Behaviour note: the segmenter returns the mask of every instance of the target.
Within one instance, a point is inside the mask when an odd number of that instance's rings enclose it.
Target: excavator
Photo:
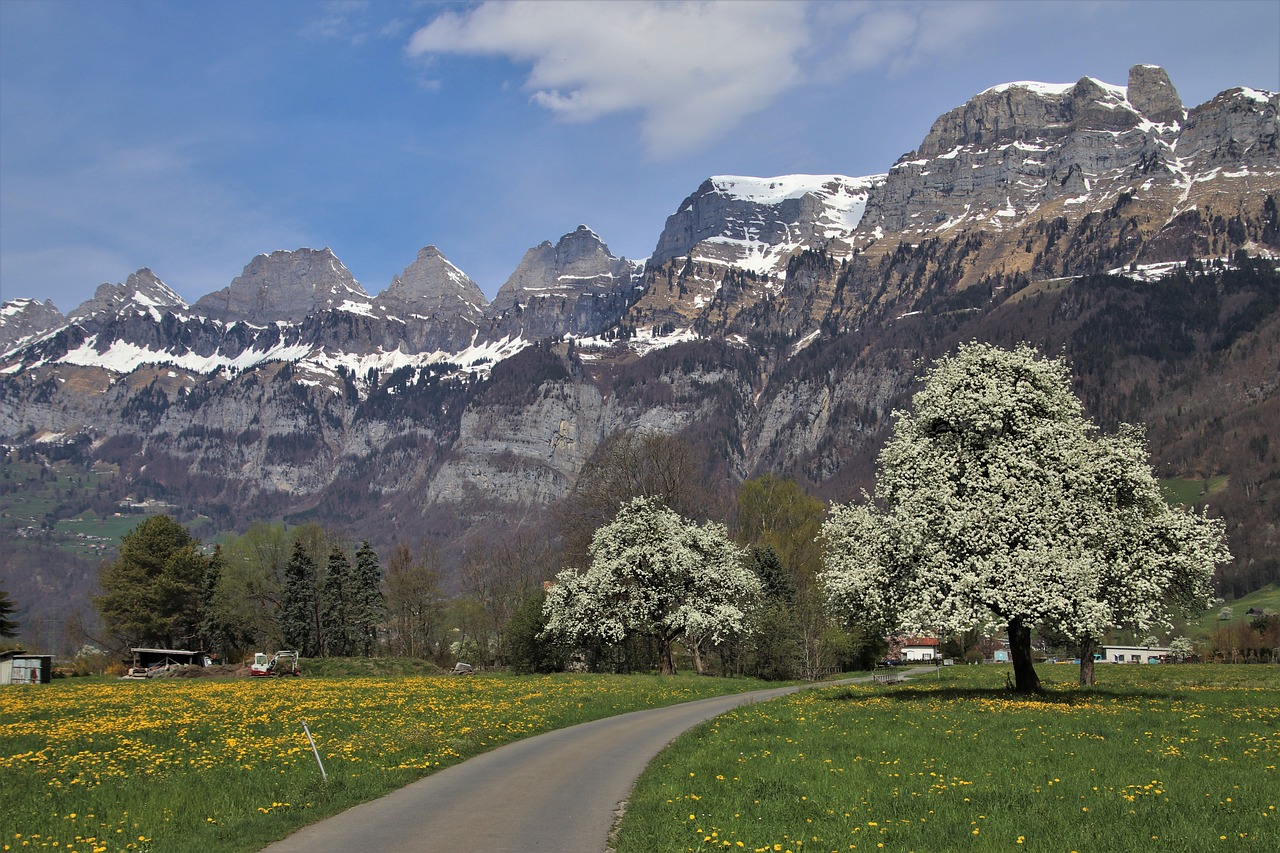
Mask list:
[[[272,655],[260,652],[255,654],[254,660],[250,666],[251,675],[256,677],[301,676],[300,655],[297,651],[289,650],[281,650]]]

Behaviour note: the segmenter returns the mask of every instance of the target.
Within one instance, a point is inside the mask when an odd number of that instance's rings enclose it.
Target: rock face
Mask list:
[[[1177,149],[1178,155],[1193,163],[1202,172],[1215,166],[1236,163],[1258,168],[1261,175],[1274,176],[1280,151],[1280,132],[1276,117],[1280,109],[1280,94],[1247,88],[1233,88],[1223,92],[1207,103],[1196,107],[1189,112]]]
[[[682,256],[760,273],[784,273],[789,257],[801,247],[827,246],[839,255],[862,218],[869,192],[884,176],[854,178],[838,175],[793,175],[768,178],[721,176],[708,179],[668,219],[647,266],[653,269]]]
[[[1181,99],[1164,69],[1154,65],[1135,65],[1130,69],[1127,88],[1127,99],[1138,112],[1153,122],[1163,124],[1171,124],[1181,122],[1186,118],[1186,112]]]
[[[487,301],[478,285],[443,255],[436,246],[427,246],[419,252],[414,262],[395,278],[387,288],[372,301],[375,315],[404,323],[405,344],[417,350],[456,351],[465,348],[474,341],[483,322]]]
[[[77,323],[114,317],[133,311],[145,313],[157,319],[167,311],[187,309],[187,303],[146,267],[130,275],[123,284],[104,283],[98,287],[93,298],[86,301],[72,311],[69,320]]]
[[[61,325],[66,319],[50,300],[40,302],[34,299],[22,298],[5,303],[0,309],[0,352],[5,351],[18,342],[32,338],[54,329]]]
[[[344,308],[360,313],[368,313],[372,300],[330,249],[315,250],[303,248],[295,251],[279,251],[255,257],[228,287],[203,297],[192,306],[195,311],[218,320],[263,323],[282,321],[301,322],[308,316],[322,310]]]
[[[528,250],[511,276],[502,286],[486,312],[490,321],[488,337],[492,339],[522,336],[527,340],[564,335],[595,335],[616,321],[628,303],[638,269],[636,264],[613,255],[602,239],[584,224],[563,236],[553,246],[548,240]]]
[[[477,284],[454,265],[434,246],[428,246],[420,250],[414,262],[392,281],[388,288],[374,299],[374,305],[406,318],[432,319],[450,321],[458,318],[469,321],[474,325],[482,318],[487,301]]]
[[[230,285],[189,308],[147,269],[120,285],[105,285],[64,324],[50,305],[12,304],[0,312],[0,335],[41,334],[0,357],[0,444],[40,454],[42,443],[61,442],[58,453],[117,470],[119,492],[160,498],[231,529],[256,518],[303,517],[359,530],[382,545],[419,532],[445,540],[476,520],[552,501],[568,492],[594,450],[616,429],[679,432],[714,454],[717,482],[773,471],[796,476],[826,496],[847,499],[865,484],[894,409],[905,404],[917,365],[964,340],[1035,341],[1084,360],[1090,410],[1110,421],[1143,421],[1167,432],[1170,464],[1194,471],[1189,447],[1232,435],[1220,457],[1255,466],[1232,483],[1280,483],[1263,464],[1267,446],[1233,411],[1271,416],[1280,398],[1269,355],[1280,331],[1273,272],[1232,284],[1196,281],[1153,288],[1113,276],[1071,285],[1066,278],[1116,270],[1138,277],[1147,262],[1280,255],[1278,95],[1237,88],[1187,112],[1161,68],[1137,65],[1124,88],[1085,78],[1073,84],[1016,83],[992,88],[938,119],[918,148],[882,176],[714,177],[704,182],[669,218],[645,270],[614,253],[586,226],[530,249],[490,306],[473,282],[430,245],[372,300],[329,249],[259,255]],[[1128,346],[1138,354],[1124,372],[1107,373],[1110,346]],[[1172,346],[1178,355],[1155,372],[1149,366]],[[1231,369],[1236,378],[1214,384],[1215,371]]]

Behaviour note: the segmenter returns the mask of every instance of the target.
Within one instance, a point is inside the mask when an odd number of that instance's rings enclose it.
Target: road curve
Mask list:
[[[609,717],[510,743],[420,780],[390,794],[304,828],[264,849],[263,853],[349,853],[375,850],[384,853],[479,851],[486,853],[543,850],[559,853],[603,853],[617,811],[646,765],[678,735],[699,723],[746,704],[775,698],[805,688],[790,686],[706,699]],[[817,685],[870,680],[863,678]]]

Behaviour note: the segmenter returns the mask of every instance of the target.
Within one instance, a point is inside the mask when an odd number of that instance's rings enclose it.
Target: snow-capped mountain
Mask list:
[[[850,255],[850,240],[862,218],[870,191],[884,180],[884,175],[857,178],[838,175],[786,175],[768,178],[724,176],[708,178],[668,219],[648,264],[654,268],[681,256],[767,275],[784,276],[788,259],[802,248],[822,248],[843,259]]]
[[[34,338],[63,324],[66,318],[50,300],[40,301],[28,298],[20,298],[3,304],[0,308],[0,352],[5,351],[18,342]]]
[[[543,505],[567,493],[595,449],[617,429],[680,432],[708,452],[708,471],[727,481],[770,471],[796,476],[827,496],[848,496],[864,484],[894,408],[905,402],[917,364],[963,339],[1029,340],[1077,359],[1082,394],[1096,418],[1148,422],[1155,452],[1171,476],[1230,475],[1250,501],[1280,480],[1257,417],[1280,414],[1280,387],[1273,352],[1280,343],[1280,284],[1272,267],[1251,268],[1246,259],[1280,257],[1280,94],[1238,87],[1187,111],[1163,69],[1136,65],[1125,87],[1086,78],[1071,84],[1014,83],[993,87],[937,119],[916,150],[876,175],[712,176],[675,208],[644,265],[617,256],[586,226],[531,248],[490,305],[468,276],[430,244],[376,297],[367,293],[331,250],[296,249],[257,256],[231,284],[189,306],[147,269],[101,289],[67,318],[30,299],[0,309],[0,445],[106,465],[115,475],[112,495],[162,498],[220,528],[293,515],[351,526],[381,543],[428,528],[445,538],[471,524],[508,518],[499,507]],[[1189,261],[1214,273],[1155,286],[1146,279]],[[1245,541],[1241,554],[1275,553],[1265,531]],[[1245,496],[1235,518],[1253,518]]]
[[[366,314],[371,312],[371,298],[329,248],[318,250],[302,248],[295,251],[278,251],[254,257],[228,287],[202,297],[192,307],[195,313],[219,320],[264,323],[280,321],[299,322],[320,311],[334,309]]]
[[[134,313],[148,316],[158,321],[164,314],[188,309],[186,301],[163,282],[150,269],[144,268],[132,274],[121,284],[102,283],[97,289],[93,298],[84,302],[70,313],[69,320],[73,323],[100,322]]]

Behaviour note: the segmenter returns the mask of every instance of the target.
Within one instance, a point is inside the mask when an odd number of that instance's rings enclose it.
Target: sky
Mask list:
[[[1062,83],[1088,76],[1123,86],[1134,63],[1162,65],[1189,108],[1234,85],[1280,91],[1280,1],[1174,0],[922,2],[765,2],[350,2],[234,0],[206,3],[141,0],[0,0],[0,299],[47,298],[66,314],[104,284],[146,266],[190,302],[229,283],[255,255],[285,249],[330,247],[372,296],[384,290],[425,245],[435,245],[492,298],[528,249],[588,224],[618,256],[642,260],[652,252],[667,216],[712,175],[880,174],[921,142],[935,118],[992,85],[1021,80]]]

